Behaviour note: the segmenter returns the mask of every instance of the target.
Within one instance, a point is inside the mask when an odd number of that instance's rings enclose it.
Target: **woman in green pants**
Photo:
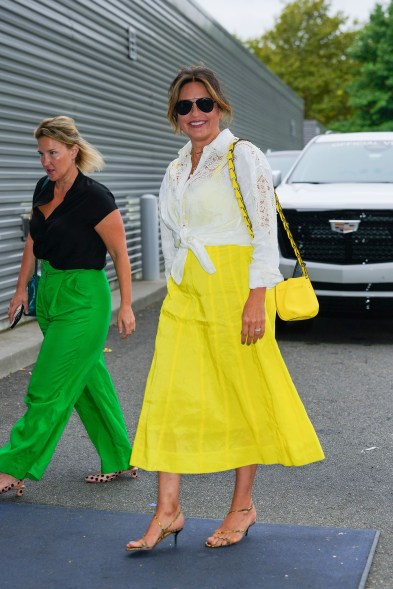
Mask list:
[[[119,282],[121,301],[118,317],[118,330],[123,339],[135,331],[135,320],[131,305],[131,271],[126,245],[124,226],[113,196],[107,188],[83,174],[103,169],[102,155],[81,137],[72,118],[59,116],[41,122],[35,131],[41,162],[47,176],[38,181],[34,194],[29,234],[24,251],[16,291],[9,305],[9,316],[11,321],[19,305],[28,308],[26,288],[37,258],[42,259],[42,274],[37,295],[37,318],[44,337],[28,388],[26,399],[27,413],[13,426],[9,442],[0,451],[0,493],[14,490],[18,496],[23,494],[23,478],[39,480],[43,475],[74,407],[78,413],[101,459],[101,473],[86,477],[86,482],[109,482],[124,473],[136,476],[136,469],[129,467],[131,448],[118,398],[103,358],[103,350],[111,316],[111,295],[104,268],[107,251],[112,257]]]

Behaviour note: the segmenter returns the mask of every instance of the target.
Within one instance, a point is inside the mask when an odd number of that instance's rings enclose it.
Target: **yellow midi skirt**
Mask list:
[[[132,464],[147,470],[181,473],[205,473],[222,471],[252,464],[281,464],[287,466],[304,465],[325,458],[318,439],[289,374],[278,347],[274,332],[276,310],[273,289],[266,291],[266,330],[263,338],[251,346],[241,345],[242,312],[249,293],[248,270],[252,252],[251,246],[225,246],[210,246],[206,248],[216,268],[213,275],[205,272],[192,252],[188,252],[183,279],[179,286],[169,278],[168,291],[161,310],[154,355],[146,386],[144,399],[132,453]]]

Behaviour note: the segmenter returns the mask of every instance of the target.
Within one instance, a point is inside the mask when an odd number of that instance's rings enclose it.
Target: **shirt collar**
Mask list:
[[[235,137],[229,129],[223,129],[219,134],[213,141],[204,148],[204,155],[214,151],[220,156],[225,155],[228,151],[230,145]],[[179,151],[179,159],[182,160],[190,156],[191,152],[191,141],[188,141]]]
[[[54,197],[54,189],[55,183],[49,180],[45,185],[38,193],[34,200],[34,207],[40,206],[49,203]],[[66,198],[73,192],[76,187],[77,189],[84,176],[84,174],[78,169],[78,174],[69,190],[67,191]]]

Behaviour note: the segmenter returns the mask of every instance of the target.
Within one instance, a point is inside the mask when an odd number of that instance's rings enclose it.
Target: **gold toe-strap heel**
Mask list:
[[[256,519],[245,529],[217,530],[211,535],[214,537],[224,541],[226,544],[220,544],[216,545],[212,544],[207,541],[205,543],[205,547],[212,548],[218,548],[227,547],[239,543],[244,537],[248,535],[249,528],[256,523]],[[228,515],[232,513],[239,513],[241,512],[248,513],[254,508],[254,504],[252,502],[249,508],[229,510]],[[235,542],[231,541],[230,536],[234,534],[241,534],[241,538]]]
[[[140,545],[132,547],[128,545],[126,546],[126,550],[130,552],[147,551],[153,550],[159,543],[167,537],[173,534],[174,536],[174,545],[177,546],[177,537],[179,533],[183,530],[183,527],[176,528],[174,529],[170,529],[171,527],[182,513],[180,509],[174,518],[168,525],[164,527],[156,515],[154,515],[154,518],[161,529],[160,534],[157,540],[152,546],[148,546],[145,539],[144,535],[140,541]]]

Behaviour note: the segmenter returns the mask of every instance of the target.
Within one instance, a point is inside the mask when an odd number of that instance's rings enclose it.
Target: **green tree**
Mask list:
[[[275,27],[257,39],[245,41],[246,46],[267,66],[305,100],[305,118],[318,120],[326,126],[333,121],[347,120],[353,111],[348,102],[348,95],[346,88],[352,80],[355,69],[353,58],[348,55],[348,49],[353,43],[357,32],[345,28],[348,18],[341,11],[330,17],[330,2],[326,0],[295,0],[286,5],[275,23]]]
[[[345,125],[339,125],[338,129],[355,131],[368,130],[393,130],[393,0],[386,9],[377,4],[370,17],[370,21],[360,32],[350,51],[351,56],[359,63],[356,76],[348,88],[350,96],[349,104],[354,108],[354,115]]]

